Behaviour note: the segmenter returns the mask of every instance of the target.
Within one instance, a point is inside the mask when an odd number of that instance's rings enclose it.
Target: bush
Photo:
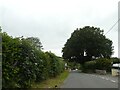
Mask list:
[[[75,62],[68,62],[68,68],[73,69],[73,70],[76,69],[80,69],[80,64]]]
[[[49,69],[49,73],[50,77],[55,77],[59,74],[65,69],[64,62],[52,53],[50,52],[46,52],[46,54],[48,57],[50,68]]]
[[[120,59],[118,58],[111,58],[111,61],[114,65],[116,63],[120,63]]]
[[[60,74],[60,73],[63,72],[65,68],[64,68],[64,63],[63,60],[57,57],[57,56],[50,52],[47,52],[45,53],[41,50],[41,44],[40,42],[39,39],[36,39],[34,38],[34,39],[31,39],[31,38],[27,39],[26,38],[14,38],[8,35],[7,33],[2,33],[0,32],[1,35],[2,35],[2,40],[4,41],[2,42],[2,50],[4,51],[2,52],[2,86],[3,88],[30,88],[33,82],[40,82],[49,78],[54,77]],[[35,42],[33,40],[35,39],[36,40]]]
[[[99,58],[101,59],[96,60],[96,69],[106,70],[107,71],[111,71],[111,68],[112,64],[110,59],[103,58]]]
[[[109,72],[111,71],[111,65],[112,67],[111,60],[110,59],[102,58],[92,61],[90,61],[86,62],[83,66],[82,64],[82,71],[85,72],[95,72],[96,69],[103,70],[105,70]]]
[[[95,72],[96,65],[96,61],[91,61],[87,62],[83,65],[82,70],[84,72]]]

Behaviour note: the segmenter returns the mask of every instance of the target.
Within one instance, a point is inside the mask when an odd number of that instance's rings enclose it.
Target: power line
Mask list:
[[[115,25],[120,21],[120,17],[117,22],[105,33],[105,35],[112,30]]]

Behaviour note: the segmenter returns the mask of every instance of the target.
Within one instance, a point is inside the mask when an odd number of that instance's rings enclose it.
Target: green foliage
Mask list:
[[[0,25],[0,27],[0,33],[2,30]]]
[[[2,57],[3,58],[2,65],[2,72],[3,76],[2,83],[2,87],[5,88],[30,88],[33,82],[40,82],[49,78],[54,77],[58,75],[62,72],[64,71],[64,64],[63,60],[59,58],[55,55],[53,53],[49,52],[44,53],[41,49],[41,43],[38,38],[31,37],[29,38],[22,38],[24,37],[18,38],[14,38],[10,36],[5,33],[0,32],[0,33],[2,36],[2,50],[3,48]]]
[[[3,75],[2,74],[3,78],[2,82],[3,80],[3,85],[1,86],[6,87],[12,87],[16,86],[16,83],[14,83],[18,81],[17,76],[19,69],[18,67],[15,67],[16,62],[18,57],[17,58],[18,54],[18,51],[19,53],[20,49],[15,47],[18,47],[18,44],[19,40],[15,39],[14,40],[11,36],[10,38],[6,33],[3,33],[2,36],[2,52],[3,50],[2,55],[2,73]]]
[[[72,33],[70,38],[67,41],[63,48],[63,51],[62,49],[64,59],[68,60],[69,61],[75,61],[83,64],[85,62],[89,60],[92,60],[92,57],[97,58],[110,58],[110,56],[111,56],[113,52],[112,41],[106,38],[104,34],[103,36],[103,30],[100,30],[100,28],[93,27],[87,26],[86,27],[78,29],[78,28]],[[86,51],[86,56],[84,56],[84,54]]]
[[[112,58],[111,59],[111,60],[113,64],[116,63],[120,63],[120,59],[116,57]]]
[[[83,72],[95,72],[96,66],[96,61],[87,61],[89,62],[85,62],[82,69]]]
[[[41,50],[43,46],[42,45],[42,44],[39,39],[40,38],[34,37],[30,37],[25,40],[28,40],[30,43],[31,41],[32,46],[37,49],[40,50]]]
[[[95,72],[96,69],[103,70],[105,70],[109,72],[111,71],[111,68],[112,64],[110,59],[102,58],[99,59],[91,61],[89,61],[85,63],[84,64],[82,68],[82,71],[85,72]]]
[[[75,62],[68,62],[68,67],[71,69],[80,69],[80,64]]]
[[[98,69],[110,71],[111,69],[112,64],[110,59],[102,58],[97,60],[96,61],[96,68]]]
[[[50,52],[46,52],[46,54],[48,57],[50,68],[49,69],[49,73],[50,77],[55,77],[63,71],[65,67],[64,68],[65,63],[64,62],[59,59],[61,58],[59,58],[52,53]]]

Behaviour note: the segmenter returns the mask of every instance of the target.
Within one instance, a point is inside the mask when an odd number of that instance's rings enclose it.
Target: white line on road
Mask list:
[[[117,81],[111,80],[109,81],[114,82],[115,82]]]
[[[104,79],[108,80],[110,79],[106,78]]]
[[[104,80],[110,81],[114,83],[118,82],[110,79],[111,78],[106,78],[102,76],[92,75],[90,76],[98,77]]]
[[[106,78],[102,77],[100,78],[104,79]]]

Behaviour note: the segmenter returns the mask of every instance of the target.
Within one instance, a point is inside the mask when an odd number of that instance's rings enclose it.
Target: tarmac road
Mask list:
[[[90,74],[80,73],[75,71],[71,71],[69,75],[66,80],[65,80],[63,84],[60,88],[118,88],[118,78],[117,77],[113,77],[110,75],[104,75]]]

